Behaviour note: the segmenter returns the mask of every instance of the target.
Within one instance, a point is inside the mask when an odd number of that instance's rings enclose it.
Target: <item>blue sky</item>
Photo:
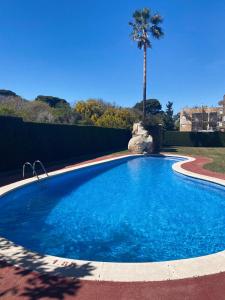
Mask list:
[[[156,1],[134,0],[42,0],[0,0],[0,88],[11,89],[27,99],[32,99],[39,94],[58,96],[64,98],[73,103],[77,100],[92,97],[100,98],[124,106],[133,106],[142,96],[142,53],[129,38],[130,29],[128,23],[134,10],[143,7],[149,7],[163,15],[165,36],[161,41],[153,41],[153,48],[148,54],[148,98],[158,98],[164,106],[168,100],[173,101],[176,111],[187,105],[216,105],[225,93],[225,0],[212,1],[206,0],[160,0]]]

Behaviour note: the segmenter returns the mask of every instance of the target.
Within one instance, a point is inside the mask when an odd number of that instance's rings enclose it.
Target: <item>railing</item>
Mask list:
[[[25,175],[25,172],[26,166],[29,166],[31,169],[34,177],[35,175],[39,181],[39,177],[36,171],[36,165],[37,163],[40,164],[41,167],[47,177],[49,176],[43,164],[40,160],[35,160],[37,161],[34,161],[33,165],[29,162],[24,163],[23,167],[23,171],[22,175],[24,179]]]
[[[40,164],[41,167],[47,177],[49,176],[48,173],[47,173],[45,168],[43,164],[40,160],[36,160],[33,164],[33,175],[34,175],[38,174],[36,172],[36,165],[37,163]]]
[[[39,179],[39,178],[35,170],[30,162],[26,162],[25,164],[24,162],[23,169],[23,174],[22,175],[24,179],[25,175],[25,170],[26,166],[30,166],[30,167],[32,170],[33,176],[36,175],[38,179]]]

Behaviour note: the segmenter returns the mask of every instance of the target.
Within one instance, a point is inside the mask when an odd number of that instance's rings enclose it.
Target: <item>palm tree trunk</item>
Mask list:
[[[147,68],[146,69],[147,59],[147,48],[145,43],[144,48],[144,56],[143,73],[143,122],[145,122],[146,116],[146,76],[147,78],[146,74]]]

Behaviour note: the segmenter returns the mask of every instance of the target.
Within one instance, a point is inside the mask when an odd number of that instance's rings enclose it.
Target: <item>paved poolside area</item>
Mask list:
[[[119,282],[85,281],[41,274],[10,266],[1,261],[0,266],[0,299],[14,300],[15,299],[23,300],[50,299],[63,299],[68,300],[72,299],[83,300],[114,300],[118,299],[125,300],[161,300],[165,299],[172,300],[181,300],[185,299],[198,300],[225,300],[225,273],[202,277],[182,280],[177,280],[157,282],[130,282],[125,283]]]
[[[182,299],[225,299],[225,273],[222,273],[195,278],[176,280],[145,282],[117,282],[95,281],[89,281],[80,279],[55,276],[49,274],[34,272],[8,264],[4,260],[0,258],[0,299],[76,299],[80,300],[93,299],[99,300],[104,299],[108,300],[115,299],[141,299],[167,299],[171,300]],[[203,165],[209,161],[209,158],[199,157],[193,162],[188,162],[183,165],[186,170],[208,176],[215,177],[221,179],[225,179],[225,175],[203,169]],[[89,161],[92,162],[114,157],[114,155],[109,155]],[[85,270],[91,274],[91,270]]]

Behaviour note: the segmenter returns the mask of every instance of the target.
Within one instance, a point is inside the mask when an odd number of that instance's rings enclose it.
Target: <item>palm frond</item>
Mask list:
[[[142,17],[146,23],[149,21],[151,14],[151,10],[147,8],[144,8],[142,11]]]
[[[163,20],[162,16],[157,13],[158,14],[154,14],[151,18],[151,22],[153,25],[157,25],[163,22]]]
[[[137,42],[138,49],[142,49],[144,45],[145,46],[149,48],[151,48],[151,42],[149,38],[149,34],[153,37],[158,39],[162,37],[164,34],[161,27],[157,26],[163,22],[163,18],[157,13],[158,14],[151,15],[151,10],[147,8],[144,8],[140,10],[136,10],[133,15],[133,20],[128,24],[132,27],[132,31],[131,36],[133,40]]]
[[[151,32],[153,37],[157,39],[158,39],[164,36],[164,31],[163,33],[162,28],[156,25],[153,25],[151,28]]]
[[[140,24],[141,24],[142,20],[142,16],[141,11],[136,10],[133,15],[133,20],[134,18],[135,23]]]

